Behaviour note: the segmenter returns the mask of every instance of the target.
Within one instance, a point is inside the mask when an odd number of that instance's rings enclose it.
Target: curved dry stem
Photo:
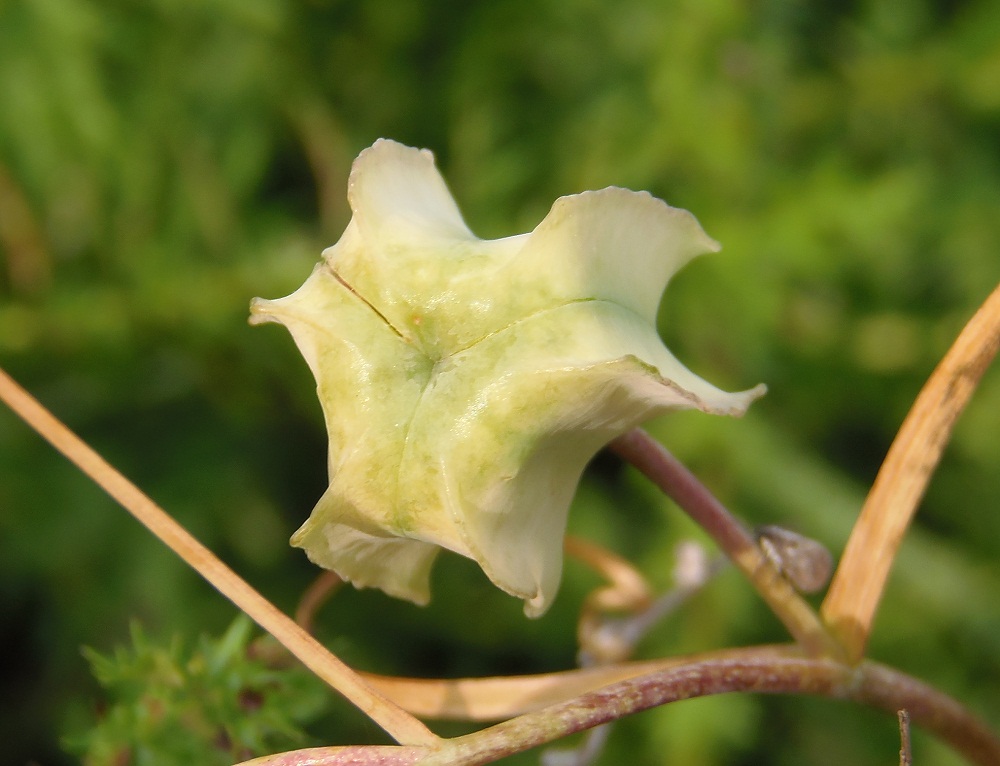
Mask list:
[[[294,618],[296,623],[307,632],[312,633],[313,624],[317,612],[326,602],[343,585],[343,581],[334,571],[324,570],[316,577],[303,594],[296,609]]]
[[[565,552],[577,559],[605,578],[607,583],[591,591],[582,604],[578,620],[577,633],[579,649],[578,658],[582,665],[607,664],[627,659],[632,649],[619,640],[606,640],[611,637],[603,628],[607,623],[609,613],[623,613],[636,614],[648,609],[653,602],[652,590],[644,577],[631,563],[599,545],[573,536],[566,536],[564,544]]]
[[[633,465],[670,497],[696,522],[706,531],[744,574],[798,643],[812,656],[843,657],[843,651],[838,642],[831,636],[814,611],[766,557],[750,533],[680,461],[642,429],[634,429],[611,443],[610,448]]]
[[[237,575],[119,472],[109,464],[0,369],[0,398],[42,436],[117,501],[156,536],[219,591],[270,633],[304,664],[380,725],[399,742],[406,744],[426,744],[441,741],[425,725],[367,685],[360,676],[336,657]]]
[[[429,754],[429,748],[422,746],[341,746],[308,748],[256,758],[242,763],[237,766],[407,766],[418,763]]]
[[[748,658],[801,656],[801,650],[792,644],[730,649],[650,660],[629,662],[535,675],[448,679],[422,679],[395,677],[364,673],[365,680],[384,695],[418,717],[430,719],[496,722],[564,702],[616,682],[690,664],[723,658]]]
[[[594,610],[605,611],[615,610],[634,611],[644,608],[650,604],[653,598],[652,590],[644,576],[631,563],[601,546],[579,537],[567,535],[564,542],[564,548],[566,552],[586,565],[605,578],[609,584],[592,592],[587,598],[587,607]]]
[[[968,323],[922,389],[891,446],[861,511],[821,609],[821,614],[844,647],[850,660],[857,661],[862,657],[891,567],[901,541],[949,439],[954,425],[1000,346],[1000,289],[999,285]]]

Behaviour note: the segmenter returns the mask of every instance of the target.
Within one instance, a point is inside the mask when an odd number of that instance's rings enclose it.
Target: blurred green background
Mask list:
[[[325,436],[311,378],[285,332],[246,326],[248,300],[290,293],[347,223],[346,182],[351,159],[380,135],[432,150],[474,232],[489,238],[530,230],[557,196],[612,184],[649,191],[693,212],[725,250],[691,264],[671,285],[661,312],[661,329],[672,350],[695,371],[730,391],[766,381],[771,392],[740,422],[684,412],[650,428],[748,522],[788,524],[840,552],[865,491],[914,395],[963,324],[1000,278],[1000,17],[992,0],[751,1],[557,0],[311,2],[276,0],[10,0],[0,5],[0,364],[268,596],[289,611],[316,571],[286,542],[325,487]],[[6,410],[0,410],[0,762],[46,766],[75,762],[59,741],[90,726],[100,694],[80,650],[85,644],[105,653],[127,640],[132,617],[153,637],[220,635],[236,611]],[[962,420],[900,557],[872,640],[871,655],[939,684],[1000,726],[1000,371],[993,369]],[[573,618],[594,577],[570,561],[558,605],[541,621],[530,622],[469,563],[447,555],[436,566],[434,603],[424,610],[369,592],[343,592],[324,614],[319,635],[359,667],[417,675],[494,674],[562,669],[574,663]],[[603,764],[893,764],[899,737],[893,719],[829,701],[728,696],[668,707],[622,722],[612,733]],[[571,528],[633,558],[659,587],[669,587],[675,542],[698,532],[631,470],[602,456],[587,474],[571,515]],[[646,656],[784,639],[781,628],[738,575],[728,571],[641,645]],[[311,732],[319,743],[383,741],[380,732],[346,705],[335,701]],[[958,763],[935,742],[917,735],[915,764]]]

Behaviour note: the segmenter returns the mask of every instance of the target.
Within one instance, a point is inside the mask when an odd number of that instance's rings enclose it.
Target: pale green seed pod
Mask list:
[[[763,385],[737,394],[724,393],[684,368],[664,346],[654,328],[661,293],[672,274],[697,254],[718,249],[692,215],[645,194],[614,188],[560,198],[532,233],[491,241],[478,240],[467,228],[429,153],[381,139],[356,159],[348,182],[353,221],[299,290],[284,299],[253,301],[251,323],[275,321],[287,326],[315,376],[329,434],[330,486],[292,540],[315,562],[349,581],[423,604],[429,599],[429,572],[441,547],[476,560],[495,585],[525,601],[526,614],[537,617],[550,606],[561,576],[563,539],[569,506],[584,465],[604,444],[640,423],[667,410],[696,408],[710,413],[740,415],[764,390]]]

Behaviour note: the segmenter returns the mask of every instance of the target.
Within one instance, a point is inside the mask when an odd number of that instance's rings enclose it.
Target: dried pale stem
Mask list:
[[[681,462],[642,429],[634,429],[613,442],[611,448],[643,473],[705,530],[745,575],[795,639],[810,656],[842,657],[843,652],[839,645],[827,631],[812,608],[774,567],[747,530]]]
[[[897,714],[900,734],[900,766],[912,766],[912,753],[911,742],[910,719],[908,711],[904,709],[900,709]]]
[[[689,599],[703,588],[711,578],[724,569],[729,563],[728,558],[723,555],[718,555],[713,560],[705,562],[705,569],[700,580],[682,581],[656,599],[648,608],[634,615],[614,620],[606,620],[601,627],[605,648],[610,643],[612,647],[620,647],[620,654],[607,656],[604,661],[622,661],[631,656],[636,646],[653,628],[678,609]]]
[[[652,600],[652,590],[645,578],[631,563],[599,545],[574,536],[567,536],[564,545],[565,552],[579,560],[604,577],[608,582],[607,586],[598,589],[588,596],[588,606],[595,610],[612,610],[635,611],[648,606]]]
[[[413,746],[373,746],[353,745],[350,746],[315,747],[260,757],[242,763],[237,766],[405,766],[420,763],[429,751],[427,747]]]
[[[674,587],[654,599],[649,584],[632,564],[599,546],[567,536],[566,551],[582,560],[606,577],[608,584],[591,592],[583,602],[578,623],[578,660],[582,667],[620,663],[632,656],[636,646],[648,632],[705,585],[707,581],[728,564],[728,558],[718,555],[713,563],[707,560],[700,545],[691,542],[679,547],[679,558],[684,558],[683,571],[675,574],[677,581]]]
[[[577,632],[579,648],[578,658],[582,665],[589,665],[626,659],[632,648],[611,637],[606,630],[609,612],[637,614],[648,608],[652,602],[652,591],[644,577],[632,564],[599,545],[568,535],[564,545],[566,553],[576,558],[600,574],[607,580],[607,584],[590,592],[581,607]]]
[[[821,609],[824,620],[838,638],[853,662],[862,657],[895,555],[956,422],[1000,346],[1000,289],[999,285],[968,323],[922,389],[889,450],[856,523]]]
[[[495,722],[564,702],[616,682],[665,670],[719,658],[760,658],[770,656],[785,656],[790,652],[800,655],[802,651],[786,645],[741,648],[648,660],[625,662],[536,675],[446,679],[416,679],[364,674],[365,679],[374,687],[412,713],[422,718],[490,722]]]
[[[334,572],[325,570],[314,579],[301,598],[295,612],[295,622],[307,632],[311,633],[316,613],[339,588],[343,584],[343,580]]]
[[[0,369],[0,400],[4,401],[33,428],[125,508],[157,537],[206,579],[219,591],[270,633],[304,664],[374,720],[399,742],[407,744],[426,744],[441,741],[418,720],[367,685],[359,675],[343,663],[256,591],[192,536],[126,478],[58,420]]]

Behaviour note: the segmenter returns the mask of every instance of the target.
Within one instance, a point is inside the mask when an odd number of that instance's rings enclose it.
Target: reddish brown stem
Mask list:
[[[857,702],[895,715],[899,709],[908,710],[913,721],[946,741],[975,765],[994,766],[1000,762],[1000,738],[952,698],[894,669],[866,661],[853,667],[830,659],[813,659],[797,655],[794,648],[785,652],[763,651],[759,657],[714,658],[621,681],[566,702],[553,705],[480,731],[423,748],[380,748],[363,752],[355,748],[315,748],[256,759],[253,766],[345,766],[349,764],[420,764],[424,766],[475,766],[496,760],[629,715],[671,702],[729,692],[808,694]]]
[[[610,444],[611,449],[631,463],[673,500],[708,533],[750,581],[799,644],[812,656],[842,657],[843,653],[839,645],[829,634],[815,613],[763,553],[750,533],[681,462],[642,429],[634,429]]]
[[[447,763],[477,764],[488,763],[511,752],[513,742],[520,751],[637,712],[684,699],[731,692],[783,693],[808,694],[855,701],[894,714],[901,708],[909,711],[913,721],[942,738],[976,765],[995,766],[1000,762],[1000,739],[952,698],[898,671],[869,661],[853,668],[828,659],[766,657],[759,660],[713,660],[623,681],[565,703],[520,717],[478,733],[449,741],[446,749],[420,762],[428,766]],[[458,759],[450,759],[452,745],[461,747],[467,742],[469,746]]]

